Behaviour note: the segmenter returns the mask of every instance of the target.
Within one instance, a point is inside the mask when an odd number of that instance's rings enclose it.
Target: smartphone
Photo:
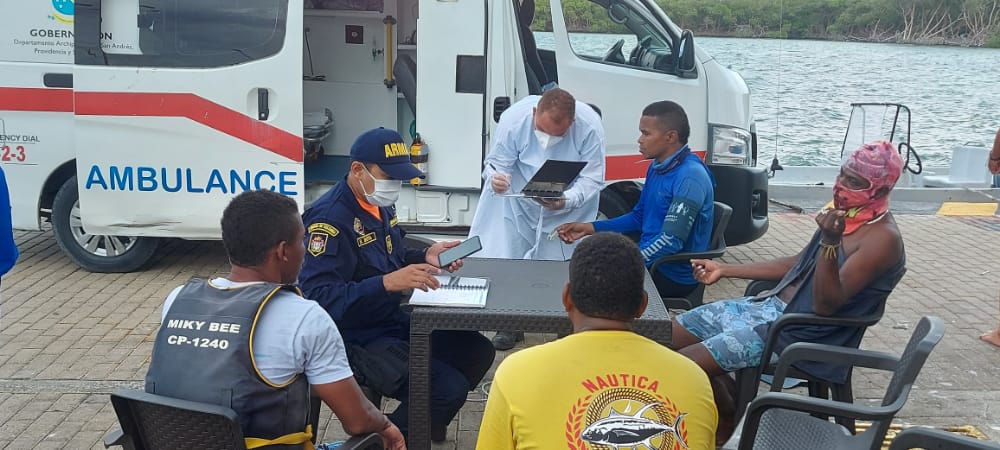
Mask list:
[[[479,237],[477,236],[473,236],[454,247],[447,249],[439,254],[439,267],[443,268],[447,267],[457,260],[464,258],[477,252],[482,249]]]

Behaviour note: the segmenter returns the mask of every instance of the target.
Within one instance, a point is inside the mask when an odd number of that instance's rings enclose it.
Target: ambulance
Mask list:
[[[601,194],[601,217],[613,217],[628,211],[637,200],[647,165],[638,152],[638,120],[643,106],[665,98],[682,104],[691,121],[690,147],[708,162],[718,183],[716,198],[735,209],[726,236],[730,245],[753,241],[767,229],[767,176],[756,164],[756,143],[749,90],[743,79],[697,46],[691,33],[676,26],[652,0],[78,0],[3,0],[4,25],[0,29],[0,162],[9,182],[15,228],[33,231],[51,227],[60,246],[75,263],[92,272],[129,272],[148,264],[163,238],[219,239],[221,211],[232,196],[248,189],[269,189],[294,198],[303,209],[345,176],[350,144],[362,131],[381,126],[398,129],[409,141],[419,134],[426,157],[426,183],[407,184],[396,207],[401,224],[413,235],[465,235],[475,211],[482,183],[480,174],[500,113],[514,102],[556,84],[600,110],[607,134],[606,187]],[[532,33],[532,25],[553,31]]]

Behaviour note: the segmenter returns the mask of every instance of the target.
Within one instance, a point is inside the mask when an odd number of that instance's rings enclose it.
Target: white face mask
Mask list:
[[[388,207],[393,205],[398,199],[401,188],[402,180],[384,180],[376,179],[365,166],[365,170],[374,182],[374,192],[369,195],[362,182],[361,187],[367,201],[371,204],[382,207]]]
[[[543,149],[547,149],[559,142],[564,138],[561,136],[553,136],[549,134],[535,128],[534,133],[536,138],[539,142],[542,145]]]

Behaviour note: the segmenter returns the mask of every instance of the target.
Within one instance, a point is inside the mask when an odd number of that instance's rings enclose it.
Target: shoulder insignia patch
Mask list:
[[[376,236],[375,232],[371,232],[360,236],[357,240],[358,247],[362,247],[371,243],[376,240]]]
[[[392,226],[396,226],[398,223],[398,217],[394,216],[391,220],[390,218],[389,225]]]
[[[327,245],[328,239],[331,236],[324,232],[314,232],[310,234],[308,246],[308,252],[315,257],[325,253]]]
[[[322,232],[332,237],[339,235],[339,230],[331,225],[326,223],[317,222],[310,225],[307,229],[308,233]]]

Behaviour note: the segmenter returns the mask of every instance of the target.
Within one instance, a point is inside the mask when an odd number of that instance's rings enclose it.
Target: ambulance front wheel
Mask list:
[[[56,194],[53,203],[51,219],[56,239],[60,247],[77,265],[91,272],[112,273],[132,272],[141,268],[149,262],[159,246],[159,239],[148,237],[132,237],[88,234],[84,229],[81,218],[77,180],[75,176],[65,182]]]

